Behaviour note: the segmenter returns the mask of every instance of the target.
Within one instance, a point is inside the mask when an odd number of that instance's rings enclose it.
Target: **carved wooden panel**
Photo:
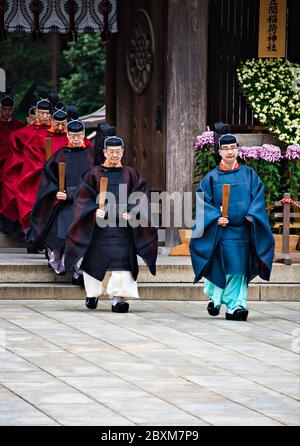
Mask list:
[[[132,31],[129,37],[126,58],[127,73],[129,82],[134,92],[138,95],[143,95],[151,83],[152,78],[155,47],[154,32],[150,17],[145,10],[139,9],[136,14],[131,28]]]
[[[115,120],[118,132],[125,140],[125,162],[136,169],[149,182],[151,190],[165,190],[165,74],[167,18],[167,11],[168,1],[163,0],[127,0],[118,2],[120,20],[118,33],[113,46],[115,53],[115,70],[111,70],[107,78],[111,80],[115,78],[115,90],[112,83],[111,90],[116,99],[116,116]]]

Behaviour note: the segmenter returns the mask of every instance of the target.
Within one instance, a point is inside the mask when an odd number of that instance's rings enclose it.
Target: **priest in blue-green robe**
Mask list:
[[[195,273],[195,283],[199,282],[201,278],[205,276],[204,292],[210,300],[208,306],[208,313],[212,316],[218,316],[222,304],[226,305],[226,319],[233,320],[246,321],[248,316],[247,301],[248,288],[249,282],[258,275],[267,282],[270,278],[274,253],[274,240],[269,224],[264,195],[264,185],[254,170],[237,162],[238,152],[238,141],[234,135],[228,134],[221,137],[219,141],[219,153],[222,159],[220,165],[207,174],[200,183],[197,192],[202,192],[204,201],[204,220],[203,235],[199,231],[199,222],[194,226],[190,247],[193,268]],[[230,184],[230,194],[228,212],[228,218],[222,217],[222,192],[224,184]]]

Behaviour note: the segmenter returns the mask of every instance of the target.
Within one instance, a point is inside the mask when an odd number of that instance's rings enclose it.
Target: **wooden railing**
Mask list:
[[[293,260],[300,260],[300,251],[297,252],[296,249],[291,249],[290,242],[291,244],[290,229],[300,229],[300,212],[291,212],[291,207],[296,208],[300,207],[300,202],[293,202],[291,199],[290,194],[286,193],[284,196],[283,200],[275,203],[274,207],[282,207],[283,211],[279,213],[275,213],[276,224],[275,224],[274,228],[279,229],[279,233],[282,234],[282,248],[279,252],[275,252],[275,260],[278,261],[278,260],[285,264],[290,265],[292,264]],[[292,237],[294,237],[296,241],[295,246],[299,243],[299,234]],[[292,224],[291,218],[296,219]],[[283,220],[278,222],[278,219]],[[276,236],[274,233],[274,239]]]

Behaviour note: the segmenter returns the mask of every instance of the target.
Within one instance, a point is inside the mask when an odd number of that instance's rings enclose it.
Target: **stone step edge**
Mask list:
[[[41,288],[39,289],[48,288],[69,288],[78,289],[83,288],[73,284],[64,282],[41,282],[9,282],[1,283],[0,281],[0,288]],[[202,282],[195,284],[188,282],[138,282],[138,288],[162,288],[160,287],[168,288],[204,288],[204,283]],[[279,288],[295,288],[300,290],[300,283],[261,283],[250,283],[249,288]],[[300,292],[299,294],[299,300],[300,298]]]
[[[71,284],[43,283],[28,283],[24,284],[20,283],[7,283],[0,287],[0,301],[5,300],[36,300],[79,300],[85,298],[85,292],[83,288]],[[161,284],[163,283],[139,283],[140,300],[155,300],[160,301],[164,300],[173,301],[207,301],[207,297],[203,293],[203,284],[194,285],[190,283],[180,284],[176,283]],[[250,284],[248,301],[287,301],[300,302],[300,286],[295,285],[289,286],[283,285],[257,284]],[[100,299],[106,300],[110,298],[106,295],[102,295]]]

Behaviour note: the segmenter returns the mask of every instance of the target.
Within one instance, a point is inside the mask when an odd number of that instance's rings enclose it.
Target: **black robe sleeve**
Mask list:
[[[44,166],[37,196],[35,204],[31,214],[30,227],[27,236],[27,241],[34,242],[37,248],[42,249],[43,247],[43,239],[46,232],[57,211],[59,210],[61,203],[55,203],[56,199],[56,195],[59,188],[57,156],[52,156]]]
[[[137,253],[144,261],[148,267],[152,275],[156,275],[156,264],[158,248],[158,242],[157,229],[152,227],[151,226],[151,212],[149,198],[149,187],[147,182],[138,173],[134,168],[128,168],[128,173],[133,179],[133,186],[130,194],[142,194],[140,199],[138,200],[138,204],[128,204],[128,211],[136,215],[140,223],[140,225],[133,230],[134,243]],[[125,176],[127,173],[125,170]]]
[[[97,194],[96,190],[97,182],[97,178],[95,175],[95,168],[92,171],[87,173],[84,177],[79,191],[75,199],[74,208],[74,220],[69,230],[66,242],[65,251],[65,264],[66,270],[71,270],[74,265],[83,257],[92,239],[96,220],[96,211],[98,207],[97,200]]]

